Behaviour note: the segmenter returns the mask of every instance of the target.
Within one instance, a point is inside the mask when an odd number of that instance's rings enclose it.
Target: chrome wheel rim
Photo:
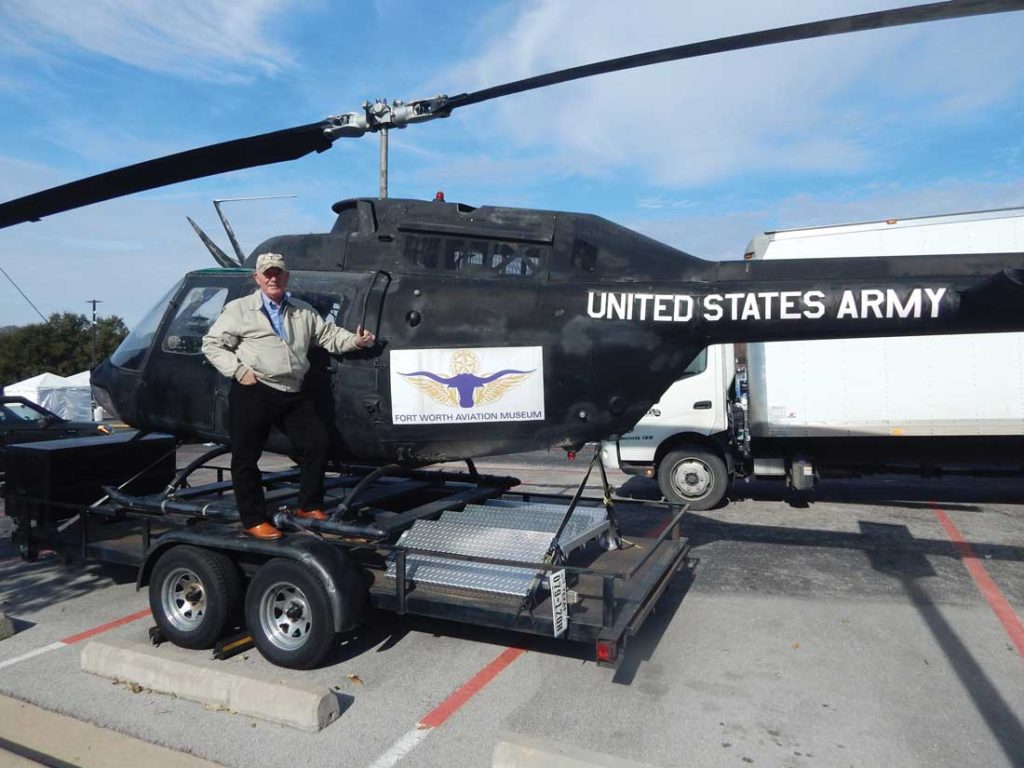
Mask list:
[[[680,495],[689,500],[699,499],[707,495],[714,486],[714,473],[706,463],[696,458],[687,458],[679,462],[673,467],[672,476],[673,487],[678,491]]]
[[[261,628],[266,638],[277,648],[288,651],[300,648],[307,640],[312,629],[311,613],[308,599],[299,587],[287,582],[277,582],[264,591],[260,601],[259,613]]]
[[[194,571],[183,567],[177,567],[165,577],[161,591],[161,602],[164,615],[175,629],[187,632],[196,630],[202,623],[207,611],[207,594],[204,584]]]

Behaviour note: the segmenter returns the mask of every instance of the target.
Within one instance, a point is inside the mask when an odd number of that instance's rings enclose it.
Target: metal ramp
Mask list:
[[[428,585],[447,591],[524,599],[541,573],[533,569],[471,562],[445,558],[444,554],[465,555],[526,562],[541,562],[547,553],[568,506],[491,499],[484,504],[469,504],[461,511],[445,511],[437,521],[419,520],[399,538],[397,545],[409,549],[428,550],[437,555],[411,553],[406,556],[406,578],[420,585]],[[608,531],[609,523],[606,511],[601,507],[576,507],[558,541],[565,554]],[[396,563],[392,555],[385,575],[396,579]]]

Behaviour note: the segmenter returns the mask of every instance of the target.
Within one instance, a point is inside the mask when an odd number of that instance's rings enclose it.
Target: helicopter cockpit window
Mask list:
[[[227,287],[195,287],[190,290],[182,302],[164,337],[162,348],[165,352],[181,354],[199,354],[201,350],[202,340],[220,313],[227,296]]]
[[[110,359],[112,364],[119,367],[134,370],[140,369],[162,318],[171,299],[178,291],[182,281],[178,281],[142,319],[114,352]]]
[[[426,235],[404,235],[403,254],[407,263],[431,270],[440,269],[475,277],[507,277],[530,278],[542,275],[546,249],[539,246],[517,243],[455,238]]]
[[[406,261],[412,264],[432,269],[438,268],[440,250],[442,241],[440,237],[410,235],[405,237],[403,250]]]

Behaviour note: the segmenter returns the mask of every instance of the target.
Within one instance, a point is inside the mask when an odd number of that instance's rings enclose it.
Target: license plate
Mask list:
[[[553,624],[553,636],[557,638],[567,631],[568,621],[566,575],[564,570],[550,573],[549,577]]]

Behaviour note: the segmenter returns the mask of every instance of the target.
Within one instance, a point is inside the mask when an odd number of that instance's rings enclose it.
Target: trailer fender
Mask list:
[[[236,528],[207,526],[203,530],[175,529],[164,534],[152,544],[146,553],[137,575],[136,590],[147,586],[155,563],[163,553],[172,547],[183,544],[222,552],[233,559],[239,554],[266,558],[288,558],[304,564],[322,580],[330,599],[336,632],[349,631],[359,625],[366,602],[365,583],[357,567],[339,547],[312,536],[287,536],[282,540],[263,541],[240,535]]]

